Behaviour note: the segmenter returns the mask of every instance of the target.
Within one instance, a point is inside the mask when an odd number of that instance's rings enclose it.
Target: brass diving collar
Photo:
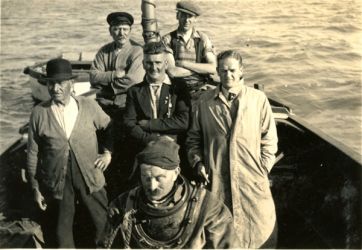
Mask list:
[[[183,221],[180,225],[180,229],[178,231],[171,239],[163,241],[152,238],[145,232],[142,226],[142,221],[140,224],[136,221],[133,222],[134,230],[132,230],[132,237],[137,243],[137,248],[164,248],[168,249],[175,248],[182,248],[188,241],[191,236],[193,231],[196,224],[195,220],[197,216],[195,214],[195,209],[200,201],[201,192],[199,187],[192,188],[191,184],[185,182],[182,177],[182,182],[187,190],[184,196],[175,206],[170,209],[164,209],[167,211],[160,211],[157,209],[151,213],[157,216],[167,216],[177,212],[180,209],[185,208],[185,207],[181,205],[186,205]],[[140,208],[142,203],[137,202]],[[138,200],[140,200],[140,196],[138,196]],[[150,215],[150,211],[146,212]]]
[[[182,208],[185,201],[189,200],[191,193],[190,186],[186,184],[184,179],[181,175],[177,180],[177,182],[176,186],[180,186],[184,187],[183,195],[179,201],[177,201],[175,205],[171,207],[158,207],[150,206],[144,202],[146,198],[145,198],[141,190],[141,194],[137,197],[139,197],[136,202],[138,209],[144,213],[153,217],[162,217],[171,215],[175,213],[180,209]],[[172,195],[175,191],[174,189]]]

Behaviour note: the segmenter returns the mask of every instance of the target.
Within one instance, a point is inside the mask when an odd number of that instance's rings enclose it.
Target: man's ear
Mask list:
[[[175,173],[174,177],[174,181],[176,181],[177,178],[180,174],[181,170],[179,166],[174,170],[175,172],[173,173]]]
[[[168,62],[166,54],[164,54],[164,60],[166,68],[168,68]]]

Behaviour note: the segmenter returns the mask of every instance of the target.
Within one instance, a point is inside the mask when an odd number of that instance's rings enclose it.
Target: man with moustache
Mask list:
[[[103,172],[108,166],[111,160],[112,138],[110,132],[111,120],[94,100],[83,97],[73,97],[72,92],[74,77],[70,62],[64,59],[53,59],[46,64],[46,80],[51,99],[37,105],[32,112],[29,125],[27,156],[27,171],[29,182],[33,191],[36,204],[43,212],[44,217],[41,223],[46,245],[51,248],[75,248],[73,233],[73,223],[75,214],[79,207],[76,203],[81,202],[91,216],[89,221],[84,222],[85,227],[94,226],[94,245],[86,246],[80,246],[90,248],[95,246],[105,225],[108,202],[104,187],[105,181]],[[96,134],[97,130],[105,131],[104,146],[99,150]]]
[[[234,230],[231,214],[225,205],[215,196],[202,187],[190,184],[180,173],[178,150],[179,146],[172,140],[160,137],[155,141],[150,142],[137,156],[138,167],[140,168],[140,176],[141,185],[120,195],[110,204],[109,217],[102,242],[100,246],[104,248],[122,248],[151,249],[158,248],[165,249],[176,248],[199,249],[203,248],[216,249],[239,248],[240,244]]]
[[[177,29],[166,35],[162,39],[164,43],[173,56],[168,57],[169,66],[168,69],[168,73],[172,78],[176,77],[186,83],[189,91],[193,100],[197,100],[202,90],[205,89],[205,85],[209,82],[210,74],[216,74],[216,57],[212,43],[206,34],[196,29],[197,18],[201,15],[201,10],[197,5],[190,1],[181,1],[176,4],[177,15],[176,16],[179,24]]]
[[[103,46],[97,53],[91,66],[90,77],[91,85],[102,89],[97,95],[97,100],[104,110],[108,114],[113,118],[120,118],[119,111],[125,107],[126,93],[127,89],[131,86],[142,81],[144,74],[142,63],[143,55],[141,46],[130,38],[132,27],[134,21],[133,16],[126,12],[112,12],[107,17],[107,21],[109,25],[109,31],[114,41]]]
[[[221,83],[217,88],[206,93],[201,97],[193,115],[192,123],[187,135],[186,144],[190,165],[194,168],[203,182],[208,183],[208,188],[225,202],[233,214],[235,228],[240,239],[242,248],[275,248],[277,230],[275,208],[269,185],[268,175],[273,166],[278,142],[276,127],[271,108],[267,98],[263,92],[244,85],[242,58],[237,51],[229,50],[219,54],[217,58],[217,70],[220,77]]]
[[[114,41],[103,46],[97,53],[91,66],[90,75],[90,81],[93,86],[101,89],[97,94],[97,100],[99,104],[108,115],[113,119],[114,125],[114,140],[115,144],[114,151],[114,156],[109,170],[106,174],[107,184],[107,190],[110,198],[113,198],[121,192],[121,187],[115,183],[120,177],[127,165],[127,146],[125,140],[125,133],[123,125],[123,118],[126,99],[126,93],[129,87],[142,81],[144,76],[144,70],[142,64],[143,54],[142,47],[130,38],[132,27],[134,20],[131,14],[124,12],[112,12],[107,17],[107,21],[109,25],[109,31]],[[102,140],[103,135],[99,133],[99,139]]]

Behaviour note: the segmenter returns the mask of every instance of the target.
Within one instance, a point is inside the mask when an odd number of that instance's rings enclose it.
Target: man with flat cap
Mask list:
[[[43,212],[44,217],[41,223],[44,235],[46,247],[57,248],[75,248],[73,233],[73,223],[76,212],[79,208],[78,201],[87,210],[90,219],[84,222],[84,227],[94,228],[91,236],[95,242],[91,245],[78,246],[89,248],[95,247],[106,222],[108,201],[104,187],[105,181],[103,173],[111,161],[112,137],[110,132],[111,120],[95,101],[89,98],[72,96],[72,92],[74,77],[70,62],[64,59],[52,59],[46,65],[46,75],[43,79],[47,81],[48,89],[51,99],[35,106],[32,112],[29,124],[27,155],[27,171],[28,179],[34,194],[34,199],[37,205]],[[96,134],[97,129],[105,132],[104,145],[99,149]]]
[[[144,71],[142,65],[143,54],[141,46],[130,38],[131,32],[131,28],[134,22],[133,16],[125,12],[112,12],[107,17],[107,21],[109,25],[109,31],[114,41],[103,46],[96,55],[91,67],[90,80],[92,85],[101,88],[101,92],[97,94],[97,100],[104,110],[113,118],[118,119],[119,109],[124,108],[126,97],[126,92],[129,87],[136,83],[141,82],[144,76]]]
[[[123,117],[126,99],[126,95],[127,89],[133,85],[142,81],[144,76],[144,70],[142,65],[143,55],[142,47],[130,38],[131,32],[131,28],[134,22],[133,16],[125,12],[112,12],[107,17],[107,21],[109,25],[109,31],[114,41],[103,46],[96,55],[91,67],[90,80],[92,85],[101,89],[97,96],[97,101],[106,113],[113,119],[114,125],[114,140],[115,144],[114,151],[114,156],[109,170],[106,174],[107,184],[107,190],[110,197],[114,195],[119,194],[118,185],[115,185],[113,180],[118,178],[127,161],[125,158],[126,144],[124,140],[125,135],[123,127]],[[99,138],[104,137],[100,133]]]
[[[179,146],[173,141],[168,138],[161,137],[149,143],[137,156],[138,167],[140,168],[140,179],[141,185],[120,195],[110,205],[108,222],[100,246],[104,248],[160,248],[164,249],[177,248],[187,248],[192,249],[209,248],[215,249],[236,248],[240,246],[234,231],[231,214],[225,205],[203,187],[190,184],[180,173],[178,150]]]
[[[193,100],[197,100],[199,95],[201,94],[201,90],[205,89],[205,85],[210,81],[210,74],[216,74],[216,57],[214,48],[209,38],[205,33],[198,30],[195,27],[197,19],[201,14],[200,8],[194,3],[190,1],[179,1],[176,6],[177,13],[176,17],[179,24],[177,29],[168,34],[163,37],[163,42],[169,49],[173,56],[168,58],[169,63],[168,74],[172,77],[181,78],[186,84]]]

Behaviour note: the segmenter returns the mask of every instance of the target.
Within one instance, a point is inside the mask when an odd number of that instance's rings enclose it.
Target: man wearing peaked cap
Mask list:
[[[201,14],[201,9],[196,5],[190,1],[181,1],[176,4],[176,10],[179,11],[187,13],[194,16],[200,16]]]
[[[72,95],[73,80],[77,76],[72,74],[72,67],[68,60],[58,58],[49,61],[46,66],[46,74],[43,79],[47,82],[48,89],[51,99],[35,106],[30,117],[29,126],[26,169],[29,182],[33,192],[35,204],[41,211],[41,222],[46,248],[75,248],[75,242],[73,232],[73,223],[80,207],[74,204],[81,202],[88,213],[89,219],[82,223],[84,227],[93,227],[93,245],[84,245],[76,247],[93,248],[98,240],[103,230],[106,221],[108,201],[104,187],[105,183],[103,172],[110,164],[112,147],[111,120],[93,99],[84,97],[76,97]],[[96,131],[104,131],[103,143],[98,144]]]
[[[120,155],[124,150],[125,143],[123,140],[124,136],[122,124],[126,98],[126,93],[129,87],[142,81],[144,76],[144,70],[142,65],[143,55],[142,47],[130,38],[134,19],[131,14],[124,12],[113,12],[108,15],[106,20],[109,25],[109,32],[113,40],[100,48],[91,66],[90,75],[90,81],[93,87],[101,89],[97,94],[97,100],[99,104],[108,115],[113,119],[115,128],[114,133],[115,146],[114,151],[114,157],[107,175],[108,188],[111,197],[114,189],[119,188],[113,185],[112,178],[115,178],[123,167],[124,157]],[[115,190],[114,193],[118,194],[120,190]]]
[[[201,15],[201,9],[193,1],[181,1],[176,4],[177,15],[176,16],[179,24],[177,29],[165,35],[162,39],[164,43],[168,48],[170,55],[168,58],[169,63],[168,74],[172,77],[177,77],[186,83],[189,91],[193,100],[197,100],[200,95],[207,87],[211,80],[210,76],[216,73],[216,57],[214,48],[208,36],[203,32],[199,31],[196,27],[197,17]]]
[[[110,204],[109,217],[100,247],[107,248],[167,248],[187,248],[191,249],[212,248],[239,248],[240,244],[238,238],[235,234],[231,214],[224,204],[201,186],[190,184],[180,173],[178,152],[180,147],[170,138],[161,137],[151,142],[137,155],[141,184],[137,187],[120,195]]]
[[[125,24],[131,26],[133,25],[134,21],[133,16],[126,12],[112,12],[114,13],[110,13],[107,17],[107,21],[110,26],[118,25],[123,24]]]
[[[120,109],[124,108],[127,89],[134,84],[142,81],[144,74],[142,63],[143,55],[141,46],[130,38],[133,22],[134,24],[134,19],[131,14],[124,12],[113,12],[108,15],[106,19],[109,26],[109,31],[114,41],[105,45],[97,53],[91,67],[90,80],[92,85],[101,89],[101,91],[97,96],[97,100],[102,107],[112,118],[116,117]]]

